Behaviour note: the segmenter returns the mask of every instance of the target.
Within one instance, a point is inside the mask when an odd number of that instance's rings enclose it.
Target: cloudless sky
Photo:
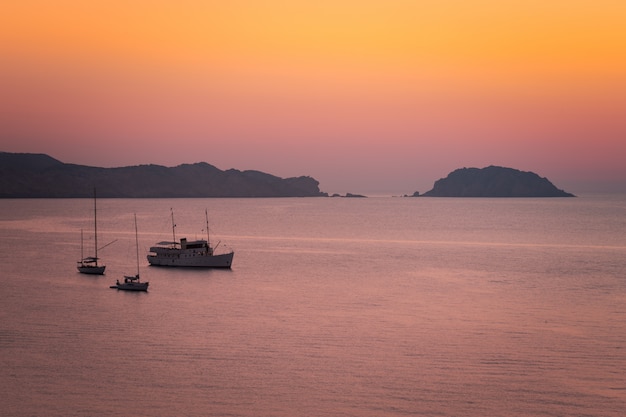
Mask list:
[[[0,151],[46,153],[66,163],[108,167],[153,163],[167,166],[204,161],[223,169],[254,169],[282,177],[309,175],[319,180],[321,191],[390,195],[424,192],[455,168],[500,165],[544,175],[558,187],[574,193],[594,189],[626,191],[626,1],[620,0],[288,0],[123,0],[95,1],[71,0],[19,0],[0,4]]]

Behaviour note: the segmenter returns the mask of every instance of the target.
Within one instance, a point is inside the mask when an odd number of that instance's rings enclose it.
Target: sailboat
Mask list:
[[[174,216],[172,210],[172,231],[173,241],[168,241],[160,242],[150,248],[147,258],[150,265],[157,266],[186,267],[223,268],[231,268],[234,254],[231,249],[219,254],[215,252],[220,242],[212,248],[209,237],[208,216],[207,209],[205,211],[207,239],[189,241],[185,238],[181,238],[179,242],[176,241]]]
[[[139,265],[139,252],[138,235],[136,215],[135,213],[134,218],[135,227],[136,243],[136,266],[137,270],[135,275],[131,276],[125,275],[123,283],[117,280],[115,285],[109,287],[120,290],[133,291],[147,291],[150,282],[140,282]]]
[[[98,275],[104,274],[106,266],[98,263],[98,250],[97,227],[97,218],[96,195],[96,191],[94,188],[94,235],[95,245],[94,256],[84,257],[83,250],[83,232],[81,228],[81,260],[77,262],[77,268],[80,273]]]

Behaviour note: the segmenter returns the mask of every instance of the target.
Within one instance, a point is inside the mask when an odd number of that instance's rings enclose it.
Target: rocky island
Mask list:
[[[115,168],[102,168],[64,163],[44,154],[14,153],[0,152],[0,198],[87,198],[93,195],[93,187],[97,188],[99,197],[110,198],[185,198],[208,197],[308,197],[329,196],[319,190],[319,182],[312,177],[304,176],[283,179],[260,171],[228,169],[223,171],[205,162],[168,167],[157,165],[144,165]]]
[[[445,178],[437,180],[431,190],[421,195],[425,197],[575,197],[574,195],[557,188],[549,180],[531,172],[526,172],[510,168],[495,166],[491,166],[484,168],[463,168],[453,171]],[[419,196],[418,192],[413,196]]]

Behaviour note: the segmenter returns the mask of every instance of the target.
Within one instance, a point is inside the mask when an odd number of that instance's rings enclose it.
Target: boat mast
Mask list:
[[[134,215],[135,230],[136,238],[136,255],[137,277],[139,277],[139,255],[138,236],[137,223],[136,216],[136,212]]]
[[[174,245],[176,243],[175,230],[175,226],[173,210],[171,207],[171,213],[172,227],[173,241]]]
[[[97,230],[97,222],[96,195],[96,190],[94,186],[94,229],[95,249],[95,265],[98,266],[97,261],[98,263],[98,252],[97,254],[98,249]]]
[[[205,219],[206,223],[207,239],[207,244],[210,248],[210,240],[209,231],[208,216],[208,212],[206,208],[205,209]]]

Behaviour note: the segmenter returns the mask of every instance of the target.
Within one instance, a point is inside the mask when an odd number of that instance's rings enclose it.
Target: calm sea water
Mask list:
[[[91,200],[0,200],[0,414],[8,416],[408,416],[624,416],[626,402],[626,196],[561,199],[312,198],[304,199],[99,199],[99,244],[117,241],[99,252],[108,269],[101,277],[80,275],[74,267],[80,256],[80,230],[84,228],[86,249],[93,248]],[[205,209],[209,211],[211,240],[235,249],[233,270],[186,270],[149,267],[144,256],[150,244],[171,238],[170,208],[174,209],[178,237],[203,238]],[[113,282],[136,269],[133,212],[138,216],[142,279],[150,282],[149,293],[126,293],[108,288]]]

